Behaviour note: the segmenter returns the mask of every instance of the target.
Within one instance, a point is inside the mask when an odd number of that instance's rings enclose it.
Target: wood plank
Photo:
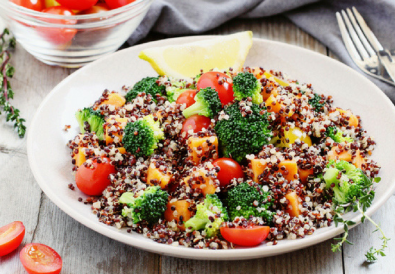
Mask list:
[[[19,220],[23,222],[26,228],[26,235],[23,243],[29,243],[32,239],[37,226],[37,222],[40,206],[41,190],[35,181],[29,167],[26,150],[26,138],[20,139],[14,131],[12,123],[5,123],[4,115],[0,115],[0,209],[0,226]],[[10,81],[15,92],[13,103],[15,107],[20,109],[23,117],[26,118],[28,127],[33,116],[39,104],[52,87],[68,75],[68,71],[60,68],[50,68],[36,60],[31,56],[22,48],[18,46],[12,57],[11,62],[16,68],[15,78]],[[23,273],[24,271],[19,259],[17,252],[21,250],[21,246],[17,251],[4,257],[0,257],[0,273]]]
[[[391,196],[391,198],[371,217],[376,223],[380,224],[387,237],[393,239],[388,242],[388,247],[384,252],[388,255],[385,257],[379,257],[378,262],[370,264],[365,261],[365,253],[373,246],[378,249],[383,242],[378,238],[382,236],[379,232],[371,233],[376,229],[369,221],[365,221],[365,223],[359,225],[351,230],[350,233],[349,240],[355,245],[344,245],[344,257],[345,273],[394,273],[395,265],[394,257],[395,247],[395,231],[393,219],[392,219],[395,206],[395,196]]]
[[[201,261],[181,259],[163,256],[162,259],[162,273],[277,273],[342,273],[342,257],[341,253],[334,254],[331,250],[332,239],[312,247],[291,253],[278,256],[253,260],[241,261]],[[209,32],[209,34],[227,34],[247,30],[252,30],[255,37],[273,40],[287,43],[303,47],[326,55],[327,51],[325,46],[320,43],[312,37],[301,30],[289,21],[281,16],[276,17],[250,20],[241,19],[232,21]]]

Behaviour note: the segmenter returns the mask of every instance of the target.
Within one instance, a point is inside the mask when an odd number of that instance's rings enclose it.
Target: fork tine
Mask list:
[[[344,43],[352,59],[358,64],[358,61],[362,61],[362,59],[356,48],[351,39],[345,25],[342,17],[339,12],[336,12],[336,15],[339,26]]]
[[[355,15],[357,21],[360,26],[362,31],[366,37],[369,42],[375,50],[375,51],[379,51],[384,49],[378,41],[376,37],[368,26],[363,18],[354,6],[352,9]]]
[[[368,52],[366,50],[362,44],[351,23],[347,15],[343,9],[341,12],[341,13],[351,39],[355,45],[358,51],[361,55],[363,60],[369,58]]]
[[[370,56],[375,56],[376,54],[376,53],[367,40],[356,20],[352,12],[348,7],[346,10],[349,18],[360,40],[365,48],[368,52]]]

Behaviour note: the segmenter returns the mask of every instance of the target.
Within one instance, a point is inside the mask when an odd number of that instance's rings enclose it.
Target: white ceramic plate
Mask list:
[[[150,47],[185,43],[210,38],[206,36],[169,39],[145,44],[126,49],[94,62],[72,74],[64,80],[47,96],[38,109],[28,132],[28,155],[31,168],[36,179],[42,189],[50,199],[66,213],[84,225],[104,235],[121,242],[149,251],[167,255],[185,258],[216,260],[235,260],[256,258],[280,254],[303,248],[326,240],[343,232],[342,226],[319,229],[312,235],[299,240],[282,240],[275,246],[267,246],[263,244],[257,247],[231,250],[198,250],[190,248],[175,247],[156,243],[136,233],[128,234],[125,229],[119,230],[98,222],[96,215],[92,214],[89,206],[77,201],[78,197],[85,197],[78,189],[71,191],[67,185],[74,182],[71,172],[71,161],[66,143],[78,133],[78,127],[74,117],[76,110],[93,103],[106,87],[111,90],[120,90],[123,85],[131,85],[147,75],[157,75],[148,63],[136,57],[141,50]],[[395,143],[392,138],[395,134],[395,109],[391,102],[375,85],[359,74],[341,63],[319,54],[297,47],[277,42],[255,39],[245,64],[251,66],[263,66],[264,68],[280,70],[301,82],[312,83],[316,92],[334,96],[334,105],[344,108],[349,108],[356,114],[361,116],[364,128],[374,137],[378,144],[372,158],[382,165],[381,176],[382,180],[377,189],[377,194],[373,204],[366,214],[371,215],[388,199],[395,189],[395,157]],[[347,215],[359,224],[360,215]],[[63,131],[64,125],[72,125],[68,132]]]

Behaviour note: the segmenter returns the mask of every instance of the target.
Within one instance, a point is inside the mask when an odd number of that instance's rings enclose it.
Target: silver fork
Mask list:
[[[360,14],[355,7],[352,7],[352,12],[348,7],[346,11],[342,10],[340,15],[337,11],[336,15],[342,37],[348,52],[353,60],[361,70],[370,75],[381,80],[393,85],[395,85],[394,78],[395,80],[395,50],[388,51],[383,48]]]

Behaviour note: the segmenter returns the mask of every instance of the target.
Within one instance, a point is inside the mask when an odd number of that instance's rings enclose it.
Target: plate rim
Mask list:
[[[331,228],[324,232],[307,236],[302,239],[296,239],[301,242],[297,245],[292,241],[282,244],[259,249],[255,248],[233,249],[221,250],[199,249],[188,248],[161,244],[146,239],[135,238],[123,233],[114,233],[109,226],[93,220],[85,219],[83,214],[80,213],[67,205],[65,201],[61,199],[57,199],[56,195],[48,186],[39,170],[40,169],[33,160],[33,137],[32,132],[37,127],[38,117],[40,113],[50,99],[58,93],[62,91],[61,87],[71,80],[75,74],[89,70],[91,66],[95,66],[97,62],[103,62],[107,59],[119,54],[125,54],[125,52],[157,44],[159,47],[161,42],[171,40],[175,42],[186,43],[211,38],[223,35],[198,35],[164,39],[141,44],[124,49],[108,55],[81,68],[64,79],[51,90],[45,97],[37,109],[35,113],[27,133],[27,152],[29,165],[36,181],[42,190],[55,205],[72,218],[81,224],[107,237],[140,249],[159,254],[181,258],[191,258],[199,260],[242,260],[272,256],[283,254],[317,244],[332,238],[344,232],[343,225]],[[341,62],[314,51],[291,44],[259,38],[253,38],[253,42],[257,41],[269,44],[278,45],[282,47],[289,47],[296,51],[300,51],[325,60],[332,63],[337,66],[341,66],[351,74],[357,75],[357,77],[366,83],[370,88],[375,89],[379,95],[386,103],[388,108],[391,108],[395,118],[395,107],[390,100],[375,84],[355,70]],[[391,190],[386,192],[367,210],[366,214],[370,216],[378,210],[392,195],[395,191],[395,177],[390,182]],[[351,219],[356,223],[353,227],[361,223],[361,213]]]

